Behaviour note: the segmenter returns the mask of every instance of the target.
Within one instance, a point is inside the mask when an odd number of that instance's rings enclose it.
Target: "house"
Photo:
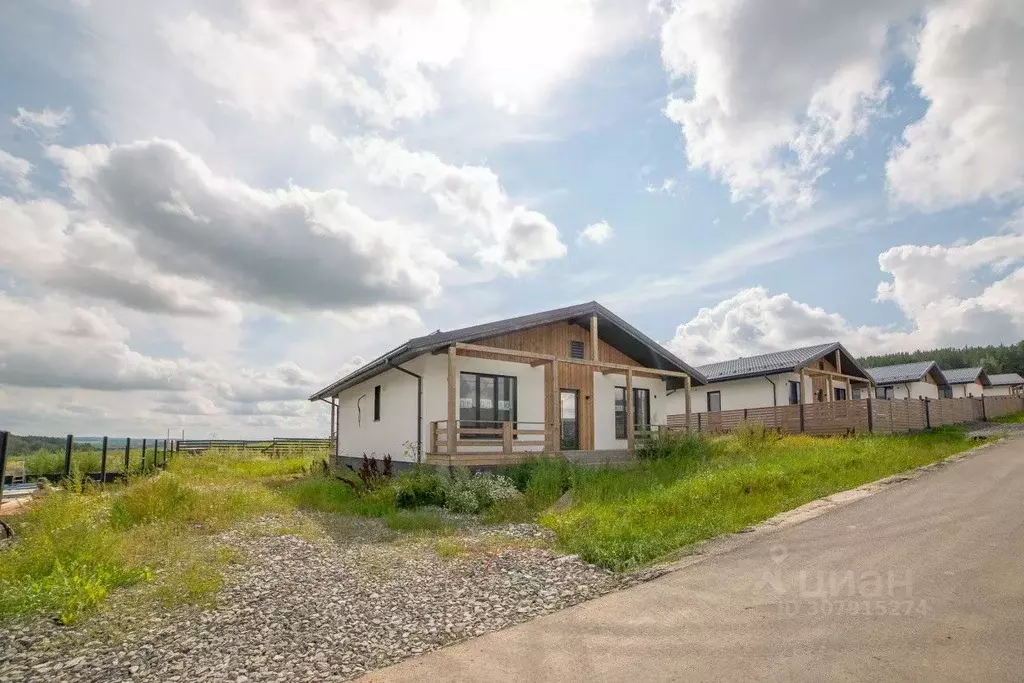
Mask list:
[[[984,392],[984,388],[990,385],[989,377],[981,367],[963,368],[942,371],[947,381],[946,386],[940,389],[940,395],[945,398],[982,397]]]
[[[481,466],[505,463],[542,451],[580,460],[629,456],[637,434],[665,425],[667,394],[689,395],[691,387],[706,384],[704,376],[600,304],[589,303],[413,338],[309,397],[331,404],[331,427],[337,460],[389,454],[395,462]]]
[[[872,377],[876,385],[874,395],[876,399],[940,399],[940,387],[947,385],[947,379],[937,364],[933,361],[917,362],[870,368],[865,368]]]
[[[983,388],[983,396],[998,396],[1003,395],[1016,396],[1020,396],[1024,395],[1024,377],[1016,373],[1010,373],[1006,374],[997,374],[989,375],[989,385]]]
[[[870,388],[873,380],[839,341],[825,344],[770,353],[698,366],[697,371],[707,379],[707,386],[694,386],[692,393],[692,412],[712,412],[853,399],[855,391]],[[668,406],[670,414],[681,414],[685,406],[683,398],[674,393],[669,395]]]

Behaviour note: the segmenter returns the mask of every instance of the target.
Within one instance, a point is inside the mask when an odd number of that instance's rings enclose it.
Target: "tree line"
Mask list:
[[[988,374],[1016,373],[1024,375],[1024,341],[1011,345],[964,347],[948,347],[930,350],[921,350],[863,357],[857,360],[866,367],[876,367],[923,361],[935,361],[943,370],[970,367],[983,367]]]
[[[66,437],[28,436],[19,436],[11,434],[8,439],[8,457],[18,457],[30,455],[41,451],[46,452],[63,451],[66,443]],[[87,443],[74,443],[73,451],[90,451],[97,450],[95,445]]]

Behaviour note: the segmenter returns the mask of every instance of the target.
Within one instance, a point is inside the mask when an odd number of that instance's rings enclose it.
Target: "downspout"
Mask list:
[[[765,375],[764,378],[772,385],[773,389],[773,407],[777,407],[777,389],[776,384],[769,376]]]
[[[422,376],[398,365],[393,365],[389,359],[385,359],[385,365],[389,367],[400,371],[417,379],[417,463],[422,462],[422,437],[423,415],[423,381]]]

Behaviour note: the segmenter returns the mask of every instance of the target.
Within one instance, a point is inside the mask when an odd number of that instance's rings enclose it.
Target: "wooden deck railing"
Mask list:
[[[543,451],[545,444],[545,426],[543,422],[528,422],[524,421],[510,422],[459,421],[453,430],[449,429],[447,420],[430,422],[428,455],[449,455],[449,438],[455,438],[455,448],[451,455],[466,454],[480,455],[491,454],[502,454]]]

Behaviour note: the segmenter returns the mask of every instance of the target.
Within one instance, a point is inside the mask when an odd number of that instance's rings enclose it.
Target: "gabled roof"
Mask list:
[[[1007,374],[996,374],[988,376],[991,386],[1010,386],[1024,384],[1024,377],[1016,373],[1009,373]]]
[[[988,376],[984,371],[982,367],[974,367],[970,368],[962,368],[946,370],[943,371],[949,385],[973,383],[980,379],[984,386],[990,385]]]
[[[440,350],[454,343],[470,343],[509,333],[559,322],[574,322],[588,327],[591,315],[597,315],[599,338],[647,367],[688,373],[695,385],[707,384],[707,379],[702,374],[597,302],[592,302],[482,324],[445,332],[440,331],[412,339],[368,363],[359,369],[311,396],[309,400],[318,400],[335,394],[422,354]]]
[[[842,353],[842,361],[844,374],[863,376],[867,380],[872,379],[839,342],[831,343],[780,351],[703,365],[697,368],[711,382],[731,380],[795,371],[807,366],[828,354],[838,350]]]
[[[947,378],[933,360],[870,368],[865,368],[878,385],[882,385],[911,382],[922,381],[926,375],[930,373],[939,385],[948,384]]]

